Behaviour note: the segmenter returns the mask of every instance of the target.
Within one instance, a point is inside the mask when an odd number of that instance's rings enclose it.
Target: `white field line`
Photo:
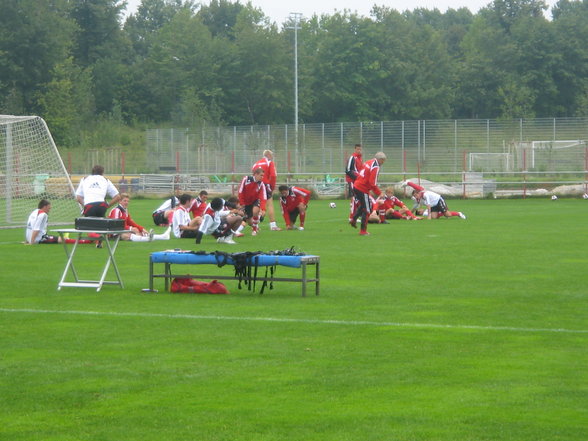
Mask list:
[[[268,317],[210,316],[205,315],[173,314],[130,312],[88,311],[66,310],[20,309],[0,308],[0,312],[12,313],[54,314],[123,317],[131,317],[177,319],[198,320],[239,321],[284,323],[296,323],[326,325],[387,327],[410,328],[437,329],[460,330],[503,331],[530,333],[555,333],[588,334],[588,330],[580,330],[560,328],[529,328],[502,326],[463,325],[390,322],[339,320],[302,319],[290,318]]]

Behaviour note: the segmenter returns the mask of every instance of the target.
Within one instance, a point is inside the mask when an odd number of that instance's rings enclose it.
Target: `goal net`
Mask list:
[[[469,153],[468,164],[469,171],[480,172],[507,172],[512,170],[513,166],[512,155],[509,153]]]
[[[580,171],[584,170],[585,165],[586,147],[586,140],[537,140],[535,141],[522,141],[514,144],[514,150],[521,167],[526,169],[556,171],[565,170]]]
[[[0,228],[24,227],[31,212],[36,209],[41,199],[48,199],[52,206],[49,218],[50,225],[72,224],[81,211],[74,197],[74,188],[47,126],[42,118],[34,116],[22,116],[0,115]]]

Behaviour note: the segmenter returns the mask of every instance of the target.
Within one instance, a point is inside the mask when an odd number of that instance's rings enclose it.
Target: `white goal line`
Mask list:
[[[530,328],[503,326],[492,326],[472,325],[421,323],[386,322],[368,321],[338,320],[303,319],[272,317],[262,317],[216,316],[181,314],[144,313],[140,312],[81,311],[77,310],[57,310],[0,308],[0,312],[11,313],[55,314],[118,317],[131,317],[154,318],[200,320],[268,322],[279,323],[297,323],[327,325],[356,326],[374,326],[389,327],[435,329],[462,330],[499,331],[505,331],[527,333],[555,333],[588,334],[588,330],[579,330],[560,328]]]

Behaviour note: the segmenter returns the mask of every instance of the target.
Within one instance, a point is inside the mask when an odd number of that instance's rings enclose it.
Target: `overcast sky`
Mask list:
[[[309,18],[314,14],[332,14],[336,11],[342,11],[346,9],[364,16],[369,16],[370,9],[375,4],[400,11],[409,10],[420,8],[432,9],[436,8],[443,12],[450,8],[457,9],[461,7],[467,7],[472,13],[476,13],[479,9],[491,3],[491,1],[481,0],[381,0],[374,1],[366,0],[298,0],[294,1],[270,0],[252,0],[251,3],[262,10],[270,19],[279,25],[285,21],[291,12],[297,12],[302,13],[304,17]],[[128,0],[127,14],[135,11],[141,0]],[[548,5],[553,5],[558,0],[547,0]],[[208,4],[207,0],[202,0],[201,3]],[[246,4],[247,0],[243,0],[239,3]]]

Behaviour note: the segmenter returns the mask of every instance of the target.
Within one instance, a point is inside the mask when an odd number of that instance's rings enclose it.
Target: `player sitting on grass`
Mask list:
[[[221,198],[214,198],[204,211],[201,223],[196,234],[196,244],[200,244],[204,235],[211,235],[217,238],[218,243],[236,244],[232,238],[233,234],[232,230],[238,228],[242,221],[242,217],[231,213],[225,206],[225,201]]]
[[[61,237],[57,236],[47,235],[48,217],[51,207],[51,202],[43,198],[38,204],[38,208],[32,211],[28,218],[25,233],[25,244],[29,245],[38,244],[54,244],[62,242]],[[94,243],[94,240],[79,240],[78,243]],[[66,239],[66,243],[74,243],[77,241],[73,239]]]
[[[385,190],[385,194],[377,200],[374,209],[378,214],[381,223],[387,223],[385,219],[395,219],[418,220],[423,218],[413,214],[403,202],[394,195],[394,189],[388,186]]]
[[[111,210],[108,217],[112,219],[123,219],[125,223],[124,225],[124,229],[130,232],[121,234],[121,240],[129,240],[135,242],[146,242],[154,240],[170,240],[170,227],[167,228],[166,232],[162,234],[154,235],[152,230],[148,231],[142,226],[133,221],[128,210],[128,206],[130,201],[130,195],[126,193],[121,193],[119,204]]]
[[[309,190],[299,187],[294,186],[290,187],[286,185],[279,186],[281,209],[286,225],[287,230],[297,229],[300,230],[304,230],[304,226],[307,207],[310,200],[311,193]],[[296,228],[295,224],[298,216],[300,216],[300,226]]]
[[[201,222],[200,218],[191,219],[188,211],[193,198],[190,194],[185,193],[180,196],[179,201],[179,205],[173,213],[172,220],[172,227],[175,238],[195,238],[199,226]]]
[[[163,225],[167,226],[172,224],[172,219],[175,209],[179,204],[179,199],[175,196],[173,196],[168,199],[162,204],[152,213],[152,217],[155,225],[159,226]]]

